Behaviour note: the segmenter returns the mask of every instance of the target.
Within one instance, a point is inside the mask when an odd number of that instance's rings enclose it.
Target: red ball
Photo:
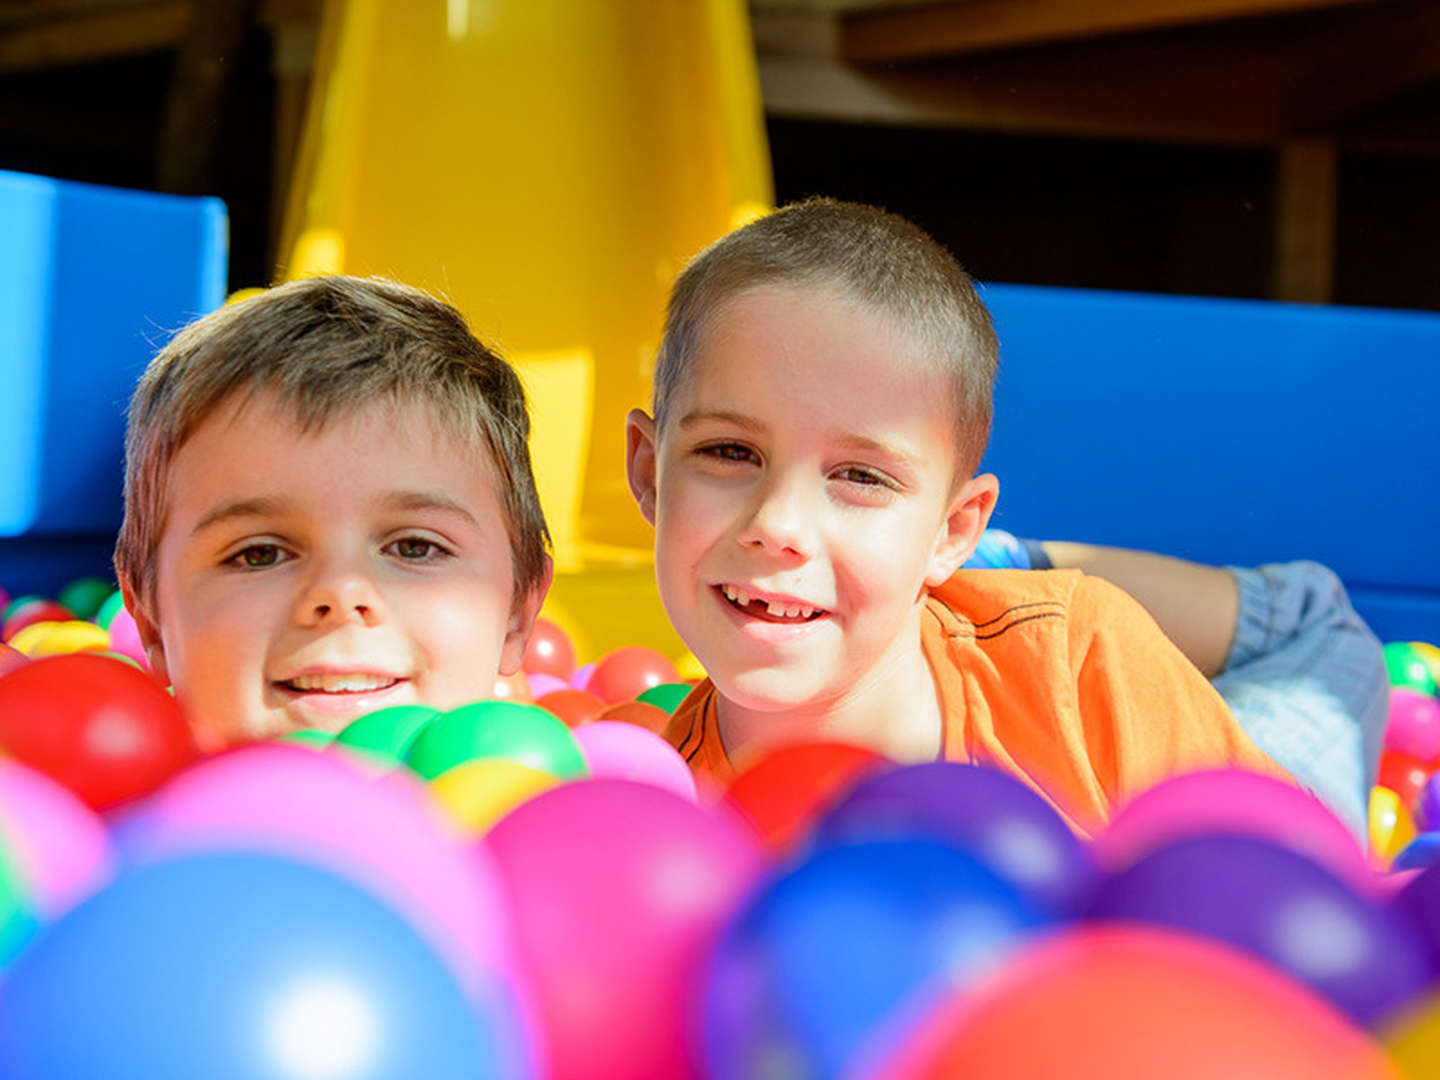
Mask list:
[[[92,653],[77,653],[36,659],[0,677],[0,749],[60,781],[94,809],[103,810],[150,791],[198,757],[198,751],[180,706],[153,677],[122,661]]]
[[[724,798],[751,822],[772,852],[787,853],[807,836],[816,820],[868,772],[892,764],[884,755],[870,749],[838,742],[815,742],[780,747],[769,752],[741,771],[727,789]]]
[[[0,676],[28,662],[29,658],[18,650],[4,644],[0,644]]]
[[[38,598],[31,601],[21,604],[12,611],[0,627],[0,639],[7,642],[27,626],[44,621],[54,621],[59,622],[76,620],[76,616],[66,607],[52,600]]]
[[[553,675],[568,682],[576,669],[576,650],[570,638],[560,626],[544,618],[537,618],[522,659],[521,668],[527,673]]]
[[[591,676],[586,688],[610,704],[631,700],[653,686],[681,681],[673,661],[657,651],[643,646],[631,646],[618,649],[605,656],[597,665]]]
[[[1396,793],[1405,807],[1413,811],[1420,793],[1434,770],[1412,755],[1394,750],[1386,750],[1381,755],[1377,784]]]
[[[584,690],[570,689],[561,689],[542,695],[535,703],[551,712],[572,728],[595,719],[598,714],[606,708],[606,703],[596,695]]]

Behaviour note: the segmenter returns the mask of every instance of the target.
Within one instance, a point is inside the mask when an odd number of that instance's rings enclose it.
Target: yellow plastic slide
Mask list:
[[[635,509],[623,477],[624,417],[631,407],[648,405],[652,366],[668,287],[684,261],[735,224],[765,209],[773,199],[758,83],[744,0],[328,0],[324,10],[311,100],[285,222],[286,279],[327,272],[385,275],[435,291],[457,304],[480,335],[500,347],[521,371],[533,399],[533,459],[555,545],[558,573],[545,614],[569,629],[584,660],[624,644],[648,644],[673,656],[683,653],[654,592],[649,529]]]

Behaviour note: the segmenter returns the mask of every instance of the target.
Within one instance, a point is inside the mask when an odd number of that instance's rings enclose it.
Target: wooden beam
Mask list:
[[[842,19],[842,57],[855,63],[915,60],[1079,39],[1141,32],[1211,22],[1310,11],[1324,8],[1378,3],[1384,0],[969,0],[914,9],[851,12]]]
[[[1332,299],[1334,282],[1338,185],[1338,156],[1334,142],[1324,139],[1296,139],[1281,145],[1277,156],[1276,187],[1277,202],[1275,258],[1272,277],[1272,294],[1275,299],[1300,302],[1327,303]]]

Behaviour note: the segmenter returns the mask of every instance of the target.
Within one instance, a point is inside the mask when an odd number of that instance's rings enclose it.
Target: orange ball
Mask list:
[[[498,675],[491,696],[497,700],[503,700],[526,704],[532,703],[534,699],[527,676],[522,670],[510,675]]]
[[[572,728],[595,719],[606,707],[604,700],[588,691],[575,689],[558,689],[542,695],[535,703],[551,712]]]
[[[524,672],[531,674],[549,674],[568,681],[576,670],[576,650],[568,634],[557,624],[542,617],[536,619],[522,659],[521,667]]]
[[[624,722],[645,728],[657,734],[662,734],[668,725],[671,717],[669,713],[657,706],[649,703],[634,701],[623,701],[603,709],[594,719],[599,720]]]
[[[611,704],[631,700],[653,686],[680,681],[674,663],[662,653],[644,646],[630,646],[612,651],[598,663],[585,688]]]

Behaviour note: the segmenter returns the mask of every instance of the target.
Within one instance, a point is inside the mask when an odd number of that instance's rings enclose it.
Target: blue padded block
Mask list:
[[[1359,609],[1382,638],[1440,641],[1440,495],[1440,314],[1118,293],[996,284],[982,290],[1002,343],[994,431],[984,467],[1001,478],[996,524],[1023,535],[1138,547],[1216,564],[1246,564],[1308,558],[1327,564],[1343,578]]]
[[[125,404],[138,376],[153,353],[177,328],[220,305],[224,298],[228,246],[226,210],[219,200],[119,190],[0,171],[0,321],[0,352],[4,373],[0,408],[0,538],[114,534],[120,519]]]

